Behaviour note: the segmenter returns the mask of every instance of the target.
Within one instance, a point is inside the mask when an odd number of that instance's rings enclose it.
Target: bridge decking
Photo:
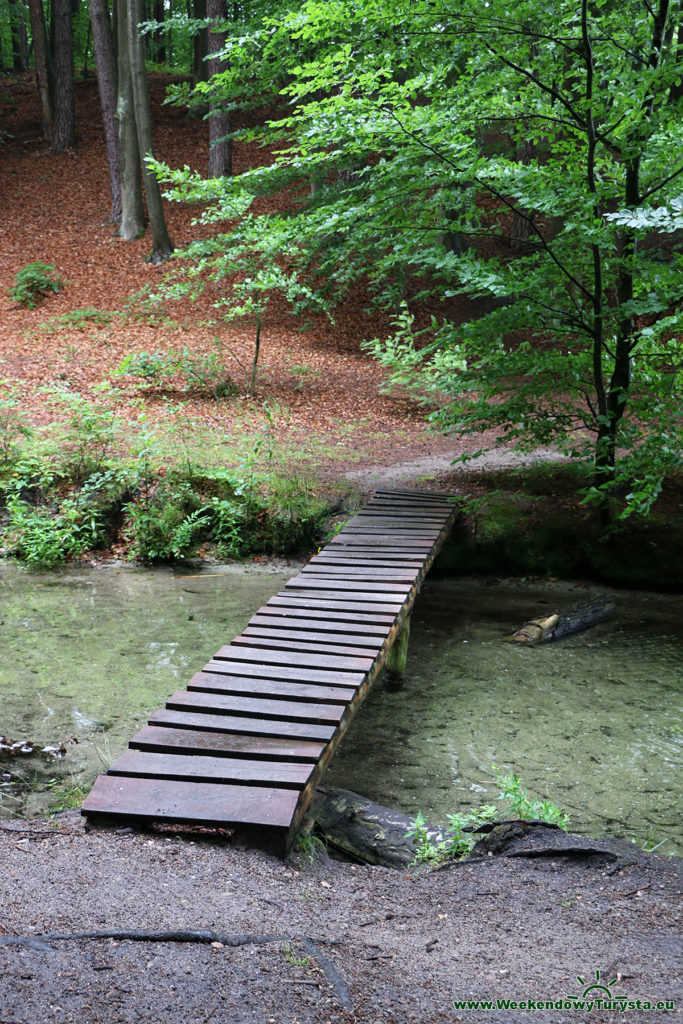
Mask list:
[[[177,691],[134,738],[106,775],[99,776],[81,811],[92,821],[115,818],[218,826],[253,825],[279,830],[289,842],[298,828],[333,753],[384,664],[391,647],[406,622],[420,586],[450,530],[457,510],[445,496],[409,490],[381,490],[309,564],[252,617],[242,634],[223,646],[183,691]]]

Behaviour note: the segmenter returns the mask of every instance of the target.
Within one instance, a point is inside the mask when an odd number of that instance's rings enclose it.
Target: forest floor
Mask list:
[[[0,227],[0,380],[11,381],[25,411],[36,424],[60,416],[59,407],[43,389],[62,388],[114,408],[135,430],[142,409],[147,423],[170,432],[203,431],[224,445],[253,436],[255,444],[266,422],[277,460],[320,481],[348,479],[364,494],[377,483],[412,484],[447,476],[455,458],[494,443],[494,435],[445,438],[427,427],[424,408],[407,395],[386,395],[380,389],[385,371],[361,348],[361,342],[389,332],[390,320],[385,314],[367,311],[369,297],[356,288],[334,313],[334,324],[322,316],[311,316],[302,332],[282,300],[273,299],[266,314],[256,394],[246,395],[247,372],[253,348],[254,325],[244,320],[225,324],[212,304],[220,295],[214,290],[193,305],[189,300],[169,302],[153,315],[127,303],[145,287],[156,288],[169,269],[144,262],[150,246],[149,236],[127,243],[115,238],[110,224],[108,180],[96,85],[92,79],[76,85],[78,137],[74,150],[54,156],[41,138],[34,82],[30,75],[5,80],[0,98],[3,128],[10,136],[0,151],[3,176]],[[157,156],[173,165],[204,169],[207,159],[207,125],[174,107],[161,105],[167,79],[151,76]],[[167,375],[153,382],[116,375],[123,358],[138,353],[167,353],[187,349],[212,367],[205,386],[190,386],[178,376]],[[28,311],[7,293],[23,265],[38,261],[54,265],[65,286]],[[197,208],[167,203],[168,230],[177,248],[187,244],[201,229],[191,227]],[[265,158],[256,145],[237,142],[234,149],[235,172]],[[233,383],[235,394],[216,399],[212,388],[221,375]],[[511,453],[495,453],[487,465],[516,464]],[[113,385],[116,396],[105,394]]]
[[[510,829],[505,840],[469,860],[439,869],[396,870],[340,862],[323,855],[313,864],[290,862],[227,834],[214,838],[185,833],[86,830],[75,810],[46,821],[2,823],[0,835],[0,1019],[7,1024],[305,1024],[511,1024],[533,1021],[558,1024],[585,1019],[595,1022],[670,1020],[680,1001],[680,920],[676,911],[683,861],[644,852],[617,840],[586,840],[537,827]],[[491,1000],[489,1009],[458,1009],[455,1001]],[[576,1002],[589,987],[588,999],[602,998],[604,1003],[582,1008]],[[502,999],[527,1006],[497,1004]]]
[[[496,433],[444,436],[429,428],[425,407],[408,394],[383,392],[384,370],[362,348],[363,341],[390,333],[391,317],[369,309],[369,297],[357,286],[334,312],[334,323],[321,315],[296,322],[284,300],[274,296],[266,313],[255,394],[248,394],[248,371],[254,346],[254,325],[246,319],[225,323],[214,304],[223,294],[215,284],[195,303],[183,298],[151,311],[134,298],[159,286],[174,262],[159,266],[144,262],[151,245],[149,235],[128,243],[115,237],[109,218],[109,186],[97,88],[93,76],[76,84],[77,138],[73,151],[54,156],[41,137],[35,86],[31,74],[7,77],[0,88],[0,122],[7,137],[0,149],[3,188],[0,201],[0,388],[18,400],[21,413],[39,427],[66,418],[69,399],[86,399],[103,417],[114,413],[126,452],[143,449],[151,435],[158,467],[196,460],[198,466],[247,466],[296,480],[299,490],[318,491],[338,509],[368,496],[377,485],[425,487],[467,497],[502,496],[517,509],[517,523],[507,530],[507,555],[499,545],[490,556],[501,571],[527,574],[536,543],[535,524],[560,514],[571,521],[569,532],[557,522],[547,547],[574,550],[593,527],[575,476],[551,472],[543,479],[543,465],[558,458],[551,449],[538,449],[523,457],[497,444]],[[157,156],[171,165],[204,170],[208,157],[208,124],[164,102],[168,76],[150,76]],[[667,524],[683,529],[683,480],[666,486],[657,506],[661,521],[657,536],[637,532],[629,548],[643,552],[643,566],[633,577],[640,585],[675,588],[683,573],[676,540]],[[21,268],[32,262],[52,263],[65,285],[57,294],[50,293],[32,310],[15,302],[8,292]],[[172,240],[178,249],[209,228],[193,225],[198,208],[169,202],[165,211]],[[166,368],[150,378],[120,373],[123,360],[144,354],[159,366],[166,355],[193,360],[194,377]],[[537,570],[548,574],[589,572],[598,531],[593,530],[587,556],[580,561],[550,559]],[[236,141],[233,156],[235,172],[271,158],[254,143]],[[514,470],[531,464],[541,465],[529,498]],[[452,300],[447,314],[455,320],[471,317],[473,303],[465,297]],[[520,543],[519,524],[525,520],[530,554],[517,559]],[[284,194],[257,204],[281,207],[293,198]],[[125,538],[108,553],[130,557]],[[0,456],[6,440],[0,401]],[[622,549],[616,550],[611,563],[624,567]],[[216,385],[227,385],[230,393],[217,398]],[[650,567],[646,555],[651,548],[658,557]],[[607,572],[608,581],[621,582],[621,575]],[[456,460],[485,451],[468,463]],[[85,417],[80,431],[90,429]]]

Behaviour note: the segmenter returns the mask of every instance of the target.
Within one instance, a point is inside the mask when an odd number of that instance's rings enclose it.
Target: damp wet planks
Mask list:
[[[154,821],[224,827],[246,824],[276,831],[288,846],[312,800],[316,788],[338,744],[385,663],[389,651],[411,611],[416,596],[455,519],[456,507],[446,496],[411,490],[379,490],[365,507],[277,594],[251,618],[242,634],[220,648],[207,665],[151,717],[107,773],[98,778],[81,811],[92,823],[105,820]]]

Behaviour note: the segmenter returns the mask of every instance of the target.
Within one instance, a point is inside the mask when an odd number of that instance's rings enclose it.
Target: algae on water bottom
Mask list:
[[[612,590],[618,614],[612,621],[550,644],[532,648],[502,642],[505,635],[531,617],[547,613],[598,592],[594,586],[451,579],[428,581],[414,609],[405,686],[397,693],[379,686],[370,696],[340,748],[325,778],[329,785],[356,790],[377,801],[443,824],[448,813],[497,800],[498,791],[491,765],[516,773],[533,796],[551,799],[570,814],[572,831],[629,837],[644,845],[662,842],[661,852],[680,852],[681,771],[683,652],[683,597]]]
[[[0,563],[0,691],[2,698],[0,733],[14,740],[27,739],[37,746],[66,744],[66,757],[57,762],[35,756],[4,758],[1,765],[12,777],[0,784],[0,815],[43,815],[50,805],[67,799],[76,785],[87,789],[126,747],[129,740],[176,689],[183,689],[222,644],[227,643],[242,630],[259,605],[267,601],[296,572],[292,563],[250,563],[214,567],[199,573],[188,568],[139,570],[127,568],[70,569],[59,573],[31,573]]]
[[[612,622],[543,647],[529,648],[503,643],[503,637],[527,618],[573,602],[594,589],[576,585],[442,579],[427,582],[415,606],[404,689],[394,693],[378,684],[351,727],[326,776],[328,783],[355,790],[377,801],[443,823],[447,812],[495,800],[492,764],[517,773],[534,796],[549,797],[572,814],[572,828],[592,834],[614,834],[656,843],[666,838],[661,852],[675,853],[680,807],[680,685],[683,674],[683,597],[614,591],[618,614]],[[9,565],[0,565],[0,690],[3,700],[0,734],[45,745],[68,744],[63,761],[17,757],[1,762],[10,778],[0,783],[0,815],[40,815],[77,785],[86,788],[125,748],[130,738],[175,689],[181,689],[223,643],[228,642],[296,570],[296,566],[247,564],[211,568],[202,572],[103,568],[50,574],[24,573]]]

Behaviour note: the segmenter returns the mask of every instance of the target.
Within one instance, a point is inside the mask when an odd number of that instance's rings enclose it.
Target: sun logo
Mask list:
[[[589,995],[595,996],[598,992],[610,998],[614,998],[610,988],[617,982],[618,978],[615,977],[612,981],[607,984],[602,983],[600,971],[596,969],[595,974],[595,980],[588,983],[580,976],[576,976],[579,983],[585,987],[580,997],[569,997],[572,998],[579,998],[584,999]]]

